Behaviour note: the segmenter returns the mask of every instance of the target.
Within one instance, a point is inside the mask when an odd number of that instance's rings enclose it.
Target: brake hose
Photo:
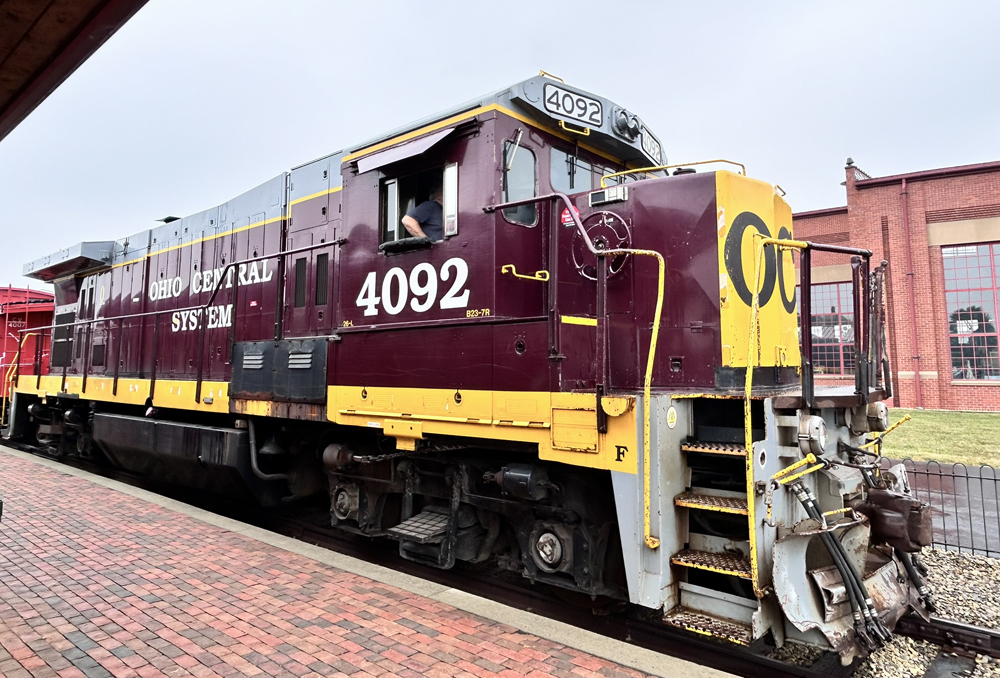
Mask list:
[[[856,597],[858,606],[864,619],[864,625],[855,613],[856,630],[870,648],[874,648],[891,638],[891,634],[881,621],[855,567],[848,557],[842,543],[830,533],[824,531],[820,535],[838,570],[849,593],[849,597]],[[802,505],[809,517],[822,523],[822,519],[815,505],[814,497],[809,489],[796,482],[791,488]]]

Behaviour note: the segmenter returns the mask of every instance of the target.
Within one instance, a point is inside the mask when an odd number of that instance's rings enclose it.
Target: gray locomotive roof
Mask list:
[[[476,108],[496,104],[549,123],[553,127],[558,125],[559,119],[547,111],[540,99],[546,83],[566,91],[579,94],[600,101],[603,106],[603,124],[596,130],[620,141],[615,154],[626,160],[637,160],[641,158],[656,165],[666,162],[661,150],[660,158],[654,158],[643,152],[634,141],[630,143],[614,133],[612,116],[615,111],[626,109],[603,97],[541,74],[512,85],[412,122],[360,143],[346,147],[345,152],[351,153]],[[629,157],[623,146],[635,149],[634,157]],[[642,120],[638,118],[638,123],[643,126]]]
[[[358,143],[353,144],[331,154],[322,156],[319,160],[329,157],[346,155],[471,110],[494,104],[541,119],[546,119],[553,126],[558,125],[558,120],[524,95],[532,90],[542,89],[546,81],[565,90],[578,93],[601,101],[604,105],[604,122],[610,125],[610,115],[617,109],[621,108],[609,100],[543,75],[538,75],[457,105],[419,119]],[[292,168],[294,170],[311,164],[316,161],[310,161]],[[666,162],[661,153],[661,159],[647,158],[658,163]]]
[[[23,275],[48,282],[66,276],[127,263],[143,258],[146,254],[181,245],[255,223],[281,217],[285,211],[285,189],[287,173],[282,174],[216,207],[139,232],[131,236],[114,241],[84,242],[31,262],[23,267]],[[199,261],[200,254],[194,260]]]
[[[629,162],[645,165],[662,164],[665,160],[661,150],[654,154],[644,151],[639,136],[628,137],[615,130],[614,118],[621,110],[634,119],[643,132],[652,135],[641,119],[609,100],[543,75],[539,75],[428,116],[292,169],[291,200],[323,189],[323,181],[328,175],[331,182],[327,187],[339,185],[341,160],[345,155],[474,109],[496,104],[553,127],[559,126],[560,118],[546,109],[543,101],[546,85],[600,102],[602,108],[601,123],[585,125],[595,134],[585,137],[585,143]],[[281,215],[286,208],[284,191],[289,172],[283,174],[221,205],[116,241],[82,243],[26,264],[23,269],[24,276],[46,281],[133,260],[145,254],[213,235],[222,231]],[[317,164],[329,169],[320,176],[298,171]],[[567,117],[563,121],[580,127],[584,126]]]

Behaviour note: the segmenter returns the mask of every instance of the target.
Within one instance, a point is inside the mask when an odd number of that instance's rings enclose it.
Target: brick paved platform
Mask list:
[[[547,676],[611,678],[646,674],[401,588],[382,583],[247,536],[255,528],[233,531],[185,514],[199,511],[115,483],[52,467],[52,463],[0,448],[0,493],[5,501],[0,533],[0,675],[6,678],[104,676],[420,676]],[[660,675],[718,676],[723,674],[664,657]],[[646,652],[623,644],[627,658]],[[361,563],[366,573],[378,567]]]

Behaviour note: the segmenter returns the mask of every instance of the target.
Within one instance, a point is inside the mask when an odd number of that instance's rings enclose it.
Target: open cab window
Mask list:
[[[397,252],[426,246],[458,234],[458,163],[451,163],[444,166],[394,178],[383,179],[381,187],[381,252]],[[429,238],[413,237],[401,222],[406,215],[423,214],[427,207],[418,212],[418,207],[431,200],[433,191],[436,187],[441,187],[441,232]]]
[[[444,166],[443,187],[443,226],[445,238],[456,235],[458,231],[457,217],[458,213],[458,166],[456,162]]]

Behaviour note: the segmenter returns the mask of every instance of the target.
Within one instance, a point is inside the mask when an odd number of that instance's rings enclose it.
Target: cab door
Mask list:
[[[546,305],[548,281],[547,251],[550,208],[547,202],[543,204],[535,203],[495,211],[496,255],[496,315],[505,318],[539,318],[546,315]],[[536,196],[538,183],[538,151],[522,142],[505,141],[504,145],[501,196],[500,202],[511,202]]]

